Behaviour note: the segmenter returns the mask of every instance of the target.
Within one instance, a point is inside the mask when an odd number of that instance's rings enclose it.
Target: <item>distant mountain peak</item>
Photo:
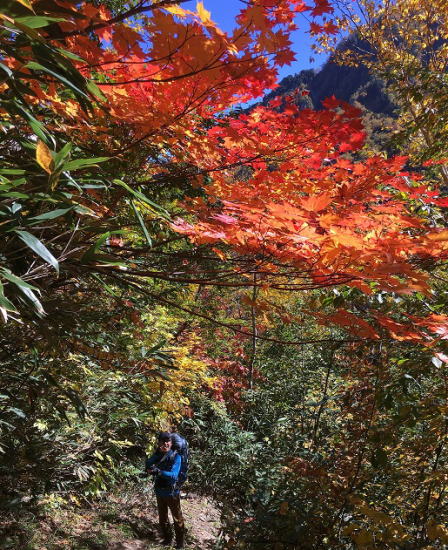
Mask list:
[[[373,113],[392,116],[394,111],[395,107],[385,91],[384,83],[370,74],[366,66],[360,65],[356,67],[338,64],[331,57],[318,72],[312,69],[305,70],[293,75],[288,76],[281,80],[277,88],[265,96],[262,103],[266,104],[271,100],[280,96],[293,96],[293,102],[303,108],[322,109],[322,102],[325,98],[333,96],[349,103],[358,103]],[[354,37],[350,37],[342,42],[338,48],[356,48],[362,46],[365,51],[368,46]],[[305,96],[299,93],[303,90],[309,90],[309,95]]]

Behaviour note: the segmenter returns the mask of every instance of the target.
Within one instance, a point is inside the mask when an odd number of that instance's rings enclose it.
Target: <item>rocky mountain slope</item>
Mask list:
[[[363,106],[367,111],[388,116],[393,115],[394,106],[384,89],[384,83],[373,77],[365,66],[353,67],[340,65],[330,58],[320,70],[304,70],[297,74],[288,76],[281,81],[279,86],[265,97],[263,101],[264,104],[279,96],[293,95],[295,103],[299,104],[304,108],[322,109],[322,100],[333,95],[337,98],[352,103],[357,103]],[[354,37],[342,42],[339,49],[354,48],[360,44]],[[301,95],[302,90],[308,90],[310,95]]]

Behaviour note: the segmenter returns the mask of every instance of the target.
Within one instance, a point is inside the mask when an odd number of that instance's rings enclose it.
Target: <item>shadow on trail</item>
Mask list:
[[[7,514],[0,518],[0,550],[98,550],[160,550],[168,548],[160,545],[155,497],[150,491],[144,491],[140,486],[107,494],[101,499],[89,503],[74,505],[69,504],[44,511],[37,509]],[[213,550],[221,527],[219,510],[215,502],[206,496],[191,493],[181,502],[187,529],[186,550]]]

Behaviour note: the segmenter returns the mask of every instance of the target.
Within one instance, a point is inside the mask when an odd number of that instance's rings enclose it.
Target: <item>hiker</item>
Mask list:
[[[181,509],[180,496],[180,488],[178,482],[182,461],[181,454],[173,449],[173,441],[172,434],[168,432],[160,432],[158,439],[157,449],[151,457],[146,460],[146,472],[155,477],[154,488],[157,501],[160,528],[163,539],[163,545],[171,546],[172,536],[171,526],[169,521],[168,510],[171,511],[174,527],[176,543],[176,549],[184,548],[185,528]]]

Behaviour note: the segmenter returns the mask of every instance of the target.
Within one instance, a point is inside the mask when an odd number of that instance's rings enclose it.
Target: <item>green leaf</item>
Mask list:
[[[106,292],[115,297],[119,297],[119,295],[96,274],[92,273],[92,277],[96,279],[103,287],[106,291]]]
[[[140,212],[138,210],[133,200],[131,200],[131,204],[137,219],[139,222],[146,239],[147,242],[150,247],[152,247],[152,240],[150,236]]]
[[[116,234],[124,234],[127,232],[124,230],[117,230],[113,231],[109,231],[101,234],[97,241],[85,252],[81,259],[82,262],[88,262],[96,260],[100,260],[106,263],[108,263],[106,258],[98,257],[98,252],[100,248],[107,240],[111,235]],[[116,262],[111,262],[111,265],[125,265],[121,262],[115,263]]]
[[[0,307],[4,308],[7,311],[16,312],[17,310],[15,306],[5,297],[3,289],[3,285],[4,284],[0,283]]]
[[[72,143],[68,142],[58,153],[54,154],[55,170],[58,170],[61,166],[64,160],[66,159],[70,152],[72,148]]]
[[[30,118],[29,121],[31,127],[34,133],[43,141],[48,142],[48,139],[47,139],[45,134],[42,129],[42,125],[37,121]]]
[[[0,69],[2,69],[8,76],[10,79],[13,75],[13,73],[11,69],[7,66],[2,63],[0,63]]]
[[[146,354],[152,354],[157,351],[159,350],[167,344],[167,339],[165,338],[163,338],[159,343],[150,348],[146,350]]]
[[[23,199],[29,199],[30,197],[29,195],[22,193],[14,191],[9,192],[1,193],[2,198],[6,198]]]
[[[114,182],[122,187],[135,197],[143,202],[149,206],[155,211],[162,217],[166,219],[170,219],[170,215],[169,212],[159,205],[153,202],[149,199],[142,193],[133,189],[127,184],[121,180],[115,179]]]
[[[59,80],[65,84],[76,93],[80,95],[89,101],[89,96],[85,92],[75,85],[69,80],[64,76],[50,69],[39,63],[33,61],[30,61],[24,66],[35,71],[42,71],[50,75]]]
[[[38,42],[43,42],[43,38],[40,36],[38,32],[37,32],[29,26],[25,25],[16,19],[13,23],[8,22],[10,21],[5,22],[5,26],[12,29],[16,28],[20,30],[25,34],[32,39],[37,41]]]
[[[41,28],[47,26],[53,22],[59,22],[65,20],[62,18],[51,17],[43,16],[28,16],[24,17],[20,17],[15,19],[15,21],[27,26],[28,27],[33,29],[37,28]]]
[[[28,120],[31,127],[34,133],[43,141],[48,144],[49,142],[49,136],[44,127],[28,110],[24,108],[15,101],[15,106],[20,113]]]
[[[49,220],[54,219],[63,215],[72,210],[73,210],[73,206],[68,208],[58,209],[35,216],[28,219],[31,220],[36,220],[40,221],[45,220]]]
[[[28,289],[30,288],[19,287],[21,291],[29,302],[32,304],[36,312],[39,317],[43,317],[45,314],[45,312],[41,303],[37,297],[32,290]]]
[[[5,193],[7,192],[11,189],[22,185],[28,182],[25,178],[21,178],[12,180],[8,180],[8,179],[1,175],[0,176],[0,193],[2,198],[6,198]]]
[[[49,264],[53,266],[57,273],[59,274],[59,264],[55,257],[51,253],[45,246],[42,242],[33,235],[28,232],[19,230],[14,230],[21,240],[45,261]]]
[[[76,170],[88,166],[92,166],[98,164],[96,163],[104,162],[110,159],[110,157],[95,157],[97,158],[85,159],[79,159],[71,161],[67,163],[62,167],[64,171]]]
[[[155,376],[159,376],[160,377],[166,381],[170,382],[172,381],[172,377],[163,369],[159,369],[161,370],[153,371],[153,372]]]
[[[37,290],[36,287],[33,286],[29,284],[19,277],[15,275],[5,268],[0,268],[0,276],[11,282],[17,286],[22,289],[24,288],[28,289]]]
[[[84,62],[85,64],[85,60],[79,56],[74,53],[64,49],[60,48],[56,48],[59,53],[68,58],[79,62]]]
[[[95,255],[93,259],[94,260],[98,262],[100,262],[106,265],[113,266],[123,267],[128,268],[128,266],[126,262],[122,261],[118,261],[109,259],[107,256],[101,255]]]
[[[102,100],[105,101],[107,100],[106,96],[104,95],[98,87],[93,81],[89,81],[87,84],[87,88],[92,94],[93,95]]]
[[[7,175],[22,175],[26,173],[26,171],[21,169],[0,169],[0,174]]]

